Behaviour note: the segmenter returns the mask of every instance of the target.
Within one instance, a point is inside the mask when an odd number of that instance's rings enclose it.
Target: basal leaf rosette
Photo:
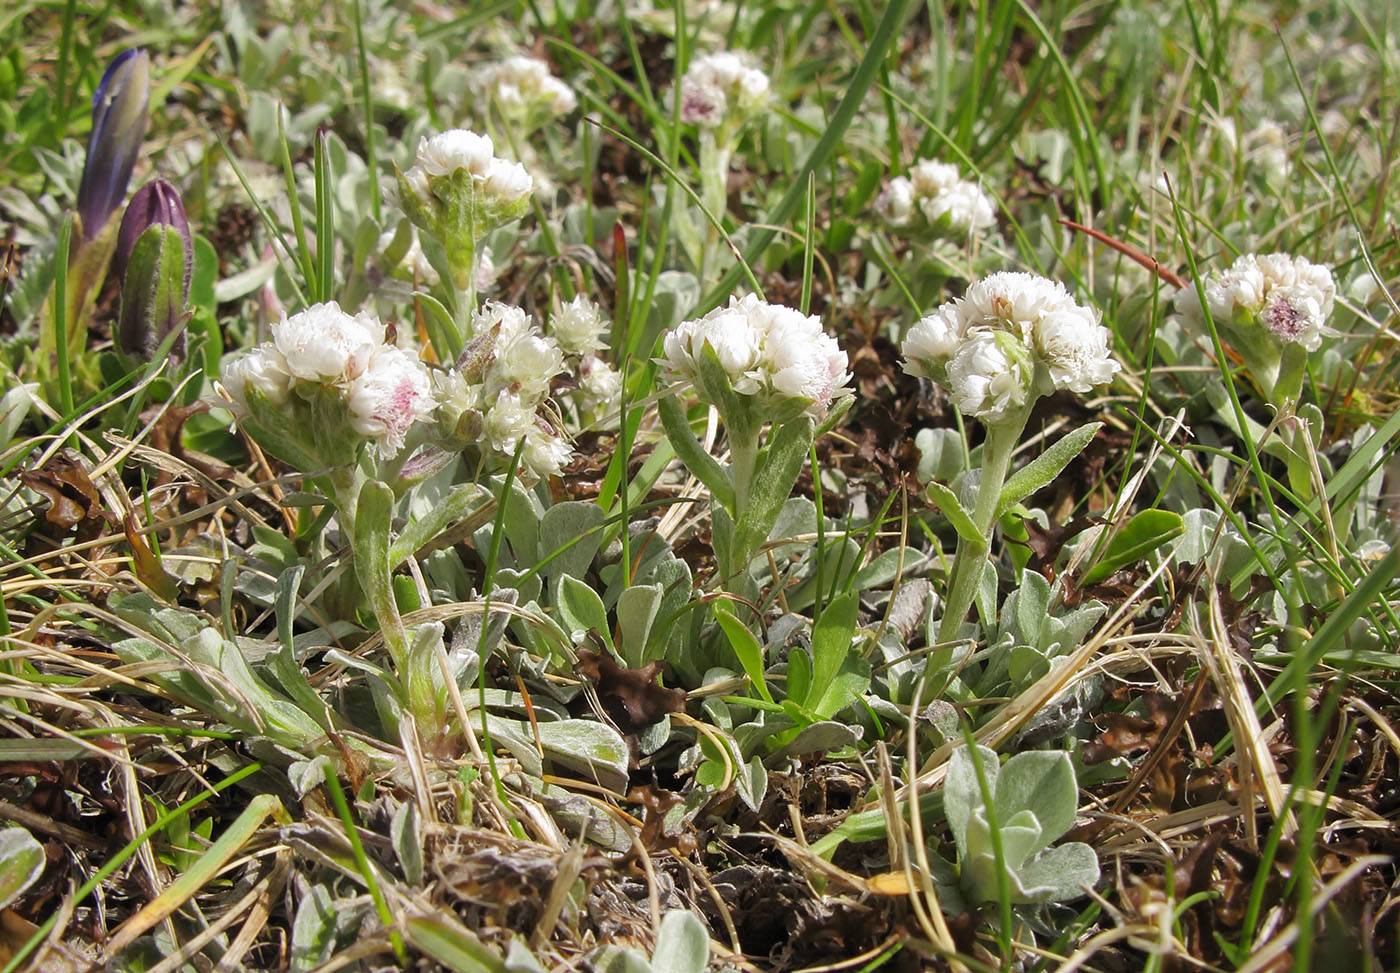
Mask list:
[[[438,239],[445,248],[455,287],[462,292],[473,289],[477,257],[486,234],[521,218],[528,210],[534,180],[521,164],[496,157],[491,137],[461,128],[420,139],[414,166],[399,175],[400,198],[409,220]]]
[[[353,464],[362,446],[369,444],[380,459],[393,459],[405,445],[410,431],[433,408],[428,372],[415,353],[384,343],[384,328],[371,313],[348,314],[332,301],[312,306],[273,325],[272,339],[225,363],[220,380],[234,414],[261,447],[306,473]]]
[[[1173,299],[1177,312],[1203,325],[1206,312],[1237,350],[1268,399],[1276,405],[1298,396],[1307,355],[1318,350],[1324,339],[1337,333],[1326,324],[1335,306],[1336,286],[1330,268],[1283,252],[1261,255],[1250,253],[1239,256],[1228,269],[1211,273],[1203,282],[1205,309],[1194,285],[1180,290]]]

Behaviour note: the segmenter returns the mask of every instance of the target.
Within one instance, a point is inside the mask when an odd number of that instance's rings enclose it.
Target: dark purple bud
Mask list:
[[[93,121],[78,198],[78,209],[84,241],[90,241],[99,235],[123,199],[147,127],[150,80],[150,60],[144,49],[125,50],[110,63],[93,97]]]
[[[194,258],[191,235],[181,197],[173,185],[159,178],[138,189],[125,213],[119,228],[112,269],[121,283],[121,306],[116,336],[118,351],[129,360],[150,360],[170,335],[175,335],[167,349],[172,358],[181,359],[184,355],[184,327]]]
[[[186,271],[184,285],[187,295],[189,286],[189,277],[193,264],[192,238],[181,196],[175,186],[165,179],[156,179],[144,185],[135,193],[127,207],[120,226],[111,271],[119,281],[124,280],[131,255],[138,239],[149,226],[160,225],[172,227],[179,233],[183,244]]]

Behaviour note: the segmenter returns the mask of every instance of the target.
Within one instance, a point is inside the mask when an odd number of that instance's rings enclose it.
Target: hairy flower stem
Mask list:
[[[979,540],[960,537],[957,545],[943,617],[938,630],[938,642],[949,646],[939,652],[951,658],[951,643],[958,639],[960,628],[972,605],[989,556],[991,535],[1012,455],[1030,414],[1027,406],[1009,416],[1002,422],[988,425],[982,452],[982,463],[976,504],[972,516],[973,524],[979,534]]]
[[[719,241],[719,232],[717,224],[722,222],[727,210],[727,184],[732,147],[729,133],[721,131],[702,130],[699,137],[700,149],[699,165],[701,181],[701,201],[716,222],[707,222],[698,274],[700,281],[704,282],[706,273],[711,267]]]

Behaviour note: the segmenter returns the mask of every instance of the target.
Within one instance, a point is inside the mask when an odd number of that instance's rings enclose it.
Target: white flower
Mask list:
[[[488,165],[484,174],[483,188],[487,194],[503,201],[510,202],[517,201],[529,195],[533,187],[533,179],[523,165],[494,157]]]
[[[760,111],[770,98],[770,83],[766,74],[748,64],[739,55],[729,52],[716,52],[692,59],[679,84],[681,121],[712,129],[727,120],[742,121]]]
[[[551,379],[564,370],[563,354],[552,339],[533,334],[523,334],[506,343],[498,341],[495,359],[491,367],[491,379],[509,386],[525,400],[537,401],[548,392]]]
[[[905,226],[913,219],[915,201],[913,184],[907,177],[899,176],[889,181],[874,201],[874,207],[878,215],[886,222],[893,226]]]
[[[1073,300],[1060,282],[1029,273],[1008,271],[995,273],[974,283],[968,289],[963,300],[964,332],[979,328],[998,328],[1011,331],[1027,342],[1031,339],[1035,323],[1044,314],[1073,305]]]
[[[492,96],[507,116],[519,121],[538,115],[555,117],[571,112],[577,103],[576,97],[569,87],[550,74],[548,65],[542,60],[521,55],[514,55],[488,69],[485,74],[485,81],[490,87]]]
[[[967,337],[947,366],[947,387],[954,404],[966,415],[991,423],[1005,419],[1010,411],[1024,404],[1030,389],[1030,377],[1003,346],[996,333],[981,332]]]
[[[501,393],[485,414],[484,436],[491,448],[508,456],[513,455],[518,443],[534,427],[536,420],[533,408],[526,406],[518,394],[506,391]]]
[[[1120,366],[1111,356],[1109,345],[1110,335],[1108,329],[1101,326],[1092,310],[1077,304],[1052,311],[1037,320],[1033,332],[1034,346],[1046,366],[1054,388],[1086,393],[1096,386],[1110,383]]]
[[[698,374],[698,364],[703,348],[708,345],[715,353],[735,390],[743,394],[751,394],[759,389],[754,370],[758,363],[761,346],[762,334],[746,312],[734,299],[729,306],[714,309],[701,318],[684,322],[666,335],[663,345],[667,365],[673,373],[694,380]]]
[[[545,477],[558,474],[572,456],[572,449],[564,440],[542,429],[537,422],[525,433],[525,444],[522,453],[522,461],[528,470],[538,477]]]
[[[772,314],[768,330],[763,342],[762,368],[771,387],[784,398],[809,400],[808,414],[819,415],[851,377],[847,369],[847,356],[840,348],[835,338],[825,334],[817,317],[804,315],[799,311],[781,306],[771,306]]]
[[[254,389],[274,406],[282,405],[286,401],[293,380],[283,356],[274,346],[265,343],[223,364],[220,383],[229,394],[236,412],[247,414],[247,389]]]
[[[564,304],[550,319],[550,331],[564,353],[575,355],[586,355],[603,347],[602,334],[606,327],[601,307],[584,295],[579,295]]]
[[[958,304],[950,302],[941,306],[915,324],[906,336],[901,349],[906,361],[904,367],[906,372],[922,377],[937,378],[957,350],[964,337],[964,325]]]
[[[379,456],[389,458],[403,447],[406,433],[416,421],[427,416],[435,406],[431,383],[426,369],[417,356],[390,345],[381,344],[375,350],[364,372],[351,383],[345,395],[352,426],[360,434],[375,440]]]
[[[937,195],[921,202],[921,208],[931,225],[946,221],[947,228],[963,234],[995,224],[995,212],[991,201],[981,187],[971,181],[959,181]]]
[[[959,182],[959,174],[956,165],[935,160],[920,160],[911,168],[909,177],[915,194],[920,197],[932,197],[950,189]]]
[[[513,341],[519,336],[529,333],[533,326],[529,314],[519,307],[495,301],[489,301],[472,311],[469,326],[472,339],[479,338],[499,324],[500,328],[497,340],[498,348]]]
[[[1208,307],[1213,318],[1222,325],[1256,324],[1280,341],[1300,344],[1308,351],[1316,351],[1329,331],[1326,322],[1335,306],[1336,285],[1330,270],[1325,266],[1285,253],[1262,254],[1242,254],[1225,271],[1214,273],[1203,283]],[[1187,286],[1173,298],[1178,312],[1198,320],[1203,317],[1195,287]]]
[[[273,343],[284,358],[288,372],[297,379],[315,382],[349,381],[363,372],[371,354],[383,340],[384,329],[373,316],[365,311],[353,316],[346,313],[333,301],[314,305],[272,326]]]
[[[421,166],[415,165],[403,174],[404,183],[412,194],[422,205],[426,206],[432,204],[433,196],[429,182],[429,175]]]
[[[768,402],[801,400],[810,415],[820,414],[833,399],[847,391],[843,387],[848,380],[847,357],[834,339],[824,333],[819,319],[784,306],[768,304],[754,295],[731,299],[729,306],[715,309],[702,318],[684,322],[664,338],[665,363],[670,371],[703,387],[697,360],[707,344],[714,352],[733,390],[740,395],[760,395]]]
[[[581,411],[596,413],[609,410],[619,401],[622,383],[621,374],[608,363],[594,355],[585,355],[579,363],[577,400]]]
[[[448,175],[458,170],[464,170],[475,176],[484,176],[494,156],[494,146],[489,136],[462,129],[455,129],[420,139],[416,157],[416,168],[421,169],[424,174],[431,177]]]

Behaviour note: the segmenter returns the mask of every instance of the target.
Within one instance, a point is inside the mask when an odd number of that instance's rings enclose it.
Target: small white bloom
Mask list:
[[[492,449],[507,456],[513,455],[518,443],[534,426],[536,421],[533,408],[526,406],[518,394],[506,391],[501,393],[485,414],[484,437]]]
[[[762,335],[747,313],[732,299],[730,307],[716,308],[701,318],[684,322],[666,336],[663,344],[667,364],[672,372],[693,380],[698,373],[698,361],[706,344],[714,351],[736,391],[746,395],[757,391],[758,385],[754,371],[759,359]]]
[[[910,170],[909,176],[915,194],[920,197],[930,197],[935,196],[951,188],[959,182],[958,168],[953,164],[934,160],[920,160]]]
[[[550,331],[564,353],[575,355],[586,355],[603,347],[602,334],[606,327],[601,307],[584,295],[579,295],[564,304],[550,319]]]
[[[383,340],[383,326],[366,311],[353,316],[346,313],[333,301],[314,305],[272,326],[273,343],[285,359],[287,370],[297,379],[315,382],[349,381],[364,371],[371,354]]]
[[[417,357],[394,346],[381,344],[375,350],[364,372],[351,383],[346,394],[346,402],[351,414],[351,424],[357,432],[374,440],[380,457],[392,457],[403,446],[406,434],[413,424],[430,413],[435,404],[427,370]]]
[[[1330,270],[1305,258],[1283,253],[1258,255],[1250,253],[1239,256],[1228,269],[1214,273],[1203,283],[1210,314],[1219,324],[1232,325],[1253,322],[1281,341],[1301,344],[1308,352],[1317,350],[1328,331],[1326,321],[1335,307],[1336,285]],[[1178,312],[1198,320],[1203,317],[1194,285],[1180,290],[1174,299]]]
[[[620,398],[622,382],[621,374],[608,363],[592,354],[583,357],[579,365],[577,400],[581,410],[594,413],[609,411],[615,406]]]
[[[484,176],[494,156],[494,146],[489,136],[462,129],[454,129],[431,136],[420,138],[415,166],[431,177],[448,175],[457,170],[464,170],[475,176]]]
[[[254,389],[274,406],[280,405],[286,401],[293,380],[282,354],[271,344],[263,344],[223,364],[220,382],[228,393],[236,412],[247,414],[247,389]]]
[[[748,64],[741,56],[731,52],[714,52],[693,59],[679,82],[681,120],[705,128],[715,128],[727,120],[742,121],[754,115],[766,105],[770,96],[770,82],[765,73]]]
[[[901,349],[905,359],[905,371],[914,375],[929,378],[937,378],[957,350],[964,337],[964,324],[959,305],[953,301],[943,305],[917,322],[906,336]]]
[[[485,193],[502,201],[511,202],[517,201],[529,195],[533,188],[533,179],[523,165],[493,157],[485,170],[483,186]]]
[[[1034,347],[1047,367],[1054,388],[1086,393],[1096,386],[1110,383],[1120,366],[1111,356],[1108,329],[1101,326],[1092,310],[1077,304],[1050,312],[1039,319],[1034,326]]]
[[[429,174],[420,166],[416,165],[403,173],[404,181],[409,190],[423,206],[432,204],[433,196],[429,181]]]
[[[517,338],[530,332],[533,326],[530,315],[520,307],[495,301],[489,301],[472,311],[469,326],[471,339],[479,338],[499,324],[500,328],[496,347],[500,348],[512,342]]]
[[[563,370],[564,365],[562,351],[552,339],[533,334],[521,334],[506,343],[498,341],[496,357],[491,367],[492,380],[509,386],[525,400],[536,402],[548,392],[551,379]]]
[[[1008,271],[995,273],[972,284],[965,294],[963,308],[965,332],[980,328],[998,328],[1010,331],[1026,341],[1031,340],[1035,323],[1044,314],[1074,305],[1074,301],[1060,282],[1029,273]]]
[[[1010,411],[1024,404],[1030,389],[1030,377],[1001,344],[996,333],[981,332],[967,337],[947,366],[947,387],[954,404],[966,415],[991,423],[1005,419]]]
[[[995,213],[992,203],[980,186],[969,181],[959,181],[937,195],[921,202],[921,208],[932,226],[943,223],[950,229],[963,235],[995,224]]]
[[[913,185],[907,177],[899,176],[890,180],[874,201],[874,207],[877,213],[884,221],[893,226],[906,226],[914,216],[915,199]]]
[[[809,400],[808,413],[815,416],[821,413],[851,376],[846,370],[847,358],[834,337],[824,334],[819,319],[786,307],[771,306],[773,313],[763,344],[762,368],[771,387],[783,398]]]
[[[522,461],[528,470],[538,477],[557,475],[572,456],[573,451],[567,442],[541,428],[537,422],[525,433],[525,444],[522,453]]]

